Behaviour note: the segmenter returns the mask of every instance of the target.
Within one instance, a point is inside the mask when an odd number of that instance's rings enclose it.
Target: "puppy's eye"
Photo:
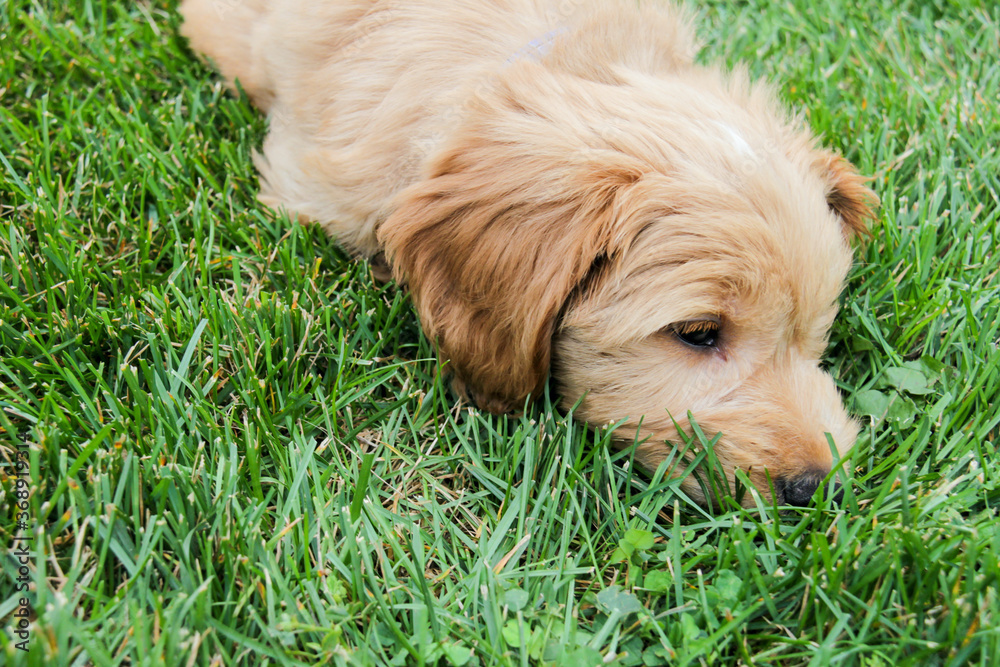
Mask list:
[[[669,330],[681,341],[690,346],[700,348],[713,348],[717,346],[720,327],[718,322],[711,320],[699,320],[671,324]]]

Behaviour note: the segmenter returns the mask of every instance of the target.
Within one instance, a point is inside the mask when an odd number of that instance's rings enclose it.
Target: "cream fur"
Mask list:
[[[378,260],[385,253],[397,279],[411,290],[425,331],[453,372],[455,387],[492,412],[516,410],[552,376],[569,406],[585,396],[578,413],[594,425],[629,418],[629,427],[617,431],[623,446],[632,442],[642,417],[637,459],[651,469],[664,460],[691,412],[705,431],[724,434],[715,449],[730,476],[740,467],[767,496],[766,470],[779,490],[829,471],[832,458],[825,434],[830,432],[842,453],[853,444],[858,429],[844,410],[831,377],[818,366],[851,258],[850,238],[864,233],[875,197],[848,163],[824,149],[778,106],[769,87],[692,62],[695,42],[685,16],[670,6],[624,0],[184,0],[185,32],[194,48],[210,57],[230,82],[237,80],[272,122],[259,164],[262,202],[321,225],[349,250]],[[674,324],[707,318],[720,322],[719,343],[713,348],[691,348],[671,332]],[[692,479],[686,490],[701,498]]]

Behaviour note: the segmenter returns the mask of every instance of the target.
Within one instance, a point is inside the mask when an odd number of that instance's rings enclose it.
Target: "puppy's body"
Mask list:
[[[503,79],[518,78],[519,65],[535,64],[547,49],[546,69],[567,70],[589,81],[614,78],[609,70],[628,58],[622,47],[639,54],[639,45],[592,39],[607,30],[647,41],[638,72],[671,71],[694,54],[689,34],[673,16],[650,12],[622,11],[619,2],[606,2],[593,13],[584,11],[581,0],[567,0],[561,14],[557,3],[526,0],[471,2],[418,2],[374,0],[188,0],[182,5],[186,32],[194,48],[210,56],[230,82],[237,79],[257,106],[271,115],[272,123],[260,161],[262,200],[321,224],[346,247],[371,257],[381,249],[375,231],[392,211],[395,196],[429,169],[429,158],[445,143],[484,95],[495,94]],[[532,40],[577,23],[573,31],[594,33],[584,48],[560,37],[532,50]],[[576,45],[575,52],[557,60],[555,40],[561,51]],[[560,118],[552,118],[553,129],[559,129]]]
[[[827,431],[843,451],[853,443],[857,429],[844,411],[831,378],[817,366],[851,257],[848,239],[863,230],[873,196],[843,159],[816,148],[810,135],[780,111],[767,88],[692,63],[694,45],[688,26],[674,9],[611,1],[471,0],[434,1],[186,0],[182,6],[191,43],[240,84],[272,120],[260,161],[262,201],[321,224],[347,248],[371,258],[386,253],[397,277],[411,289],[424,328],[454,372],[456,386],[491,411],[515,410],[553,374],[568,405],[585,395],[579,414],[592,423],[643,419],[638,460],[654,469],[691,411],[703,428],[724,433],[715,450],[729,473],[742,468],[766,494],[768,475],[787,502],[805,502],[831,465]],[[629,443],[636,431],[618,431]]]

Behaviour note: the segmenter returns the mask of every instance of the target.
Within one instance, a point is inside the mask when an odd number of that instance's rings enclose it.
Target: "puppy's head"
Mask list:
[[[731,480],[740,468],[766,496],[771,482],[784,503],[806,503],[833,462],[827,432],[842,452],[852,445],[858,429],[844,410],[833,381],[819,366],[841,287],[852,260],[850,238],[864,232],[874,197],[851,167],[838,156],[815,149],[811,137],[780,114],[766,90],[692,68],[669,79],[622,74],[618,81],[591,81],[527,66],[515,68],[469,103],[458,126],[421,181],[404,192],[379,234],[399,280],[410,288],[424,328],[451,369],[457,387],[482,407],[497,413],[521,409],[528,394],[538,394],[551,371],[567,406],[584,397],[577,414],[595,425],[629,419],[617,432],[625,445],[643,437],[636,459],[651,470],[667,457],[691,413],[704,431],[723,434],[714,450]],[[704,501],[697,482],[690,477],[685,490]]]

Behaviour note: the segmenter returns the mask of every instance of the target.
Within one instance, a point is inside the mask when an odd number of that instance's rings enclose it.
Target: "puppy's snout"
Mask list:
[[[784,479],[779,485],[786,504],[803,507],[808,505],[826,475],[826,472],[817,470],[808,472],[797,477]]]

